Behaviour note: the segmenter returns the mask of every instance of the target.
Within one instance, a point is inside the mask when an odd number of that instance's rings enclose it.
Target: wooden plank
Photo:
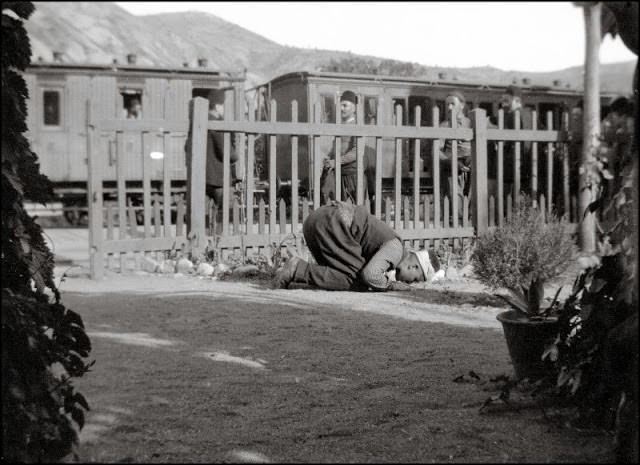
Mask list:
[[[153,197],[152,202],[154,214],[154,237],[160,237],[162,228],[161,227],[161,213],[160,200],[158,195],[154,193]]]
[[[376,139],[376,154],[375,177],[375,215],[379,220],[382,216],[382,146],[383,142],[382,138],[377,137]]]
[[[260,234],[263,234],[265,229],[265,203],[263,198],[261,197],[259,202],[258,217],[258,230]]]
[[[510,192],[507,196],[506,201],[506,215],[508,221],[510,219],[512,215],[512,211],[513,205],[511,193]]]
[[[497,191],[498,225],[502,226],[504,222],[504,141],[498,141],[497,178]],[[501,131],[504,127],[504,110],[500,109],[498,113],[498,126]]]
[[[567,217],[570,217],[570,198],[569,173],[570,155],[567,144],[563,144],[562,157],[563,183],[563,192],[564,214],[567,214]],[[563,129],[564,127],[567,131],[569,122],[568,113],[565,112],[563,115]]]
[[[423,205],[424,211],[423,215],[424,219],[424,227],[425,229],[430,227],[430,196],[426,194],[424,195],[423,196]]]
[[[414,229],[417,229],[419,224],[420,198],[420,178],[421,172],[420,168],[421,164],[420,161],[420,139],[414,139],[414,149],[413,172],[413,213],[414,211],[413,225]],[[416,127],[420,127],[421,121],[421,106],[417,105],[415,108],[415,123]]]
[[[105,202],[106,215],[107,233],[107,238],[106,236],[107,241],[114,240],[114,210],[112,202]],[[112,261],[113,256],[110,254],[107,259],[106,265],[108,269],[113,268]]]
[[[280,232],[281,234],[285,234],[287,229],[286,206],[285,200],[282,197],[279,202],[278,211],[279,209],[279,224]]]
[[[469,198],[468,196],[464,196],[462,200],[463,200],[463,227],[468,227],[469,225]]]
[[[315,134],[310,134],[315,136],[312,138],[313,146],[313,208],[316,209],[320,206],[320,184],[322,169],[322,158],[320,150],[320,137],[316,137]],[[315,102],[313,107],[314,111],[314,122],[317,123],[321,121],[321,108],[319,102]],[[347,126],[355,126],[353,125],[344,125]],[[336,127],[340,127],[337,124]],[[293,134],[296,132],[290,132]]]
[[[141,133],[142,141],[143,182],[143,201],[144,215],[143,219],[144,227],[144,237],[151,237],[151,160],[149,155],[152,150],[151,143],[151,134],[148,132]]]
[[[340,137],[334,137],[335,151],[335,166],[334,170],[335,182],[335,199],[339,201],[342,200],[341,163],[341,156],[342,158],[341,149],[341,143],[342,141]],[[336,101],[334,105],[335,124],[339,125],[342,123],[341,114],[341,110],[339,106],[339,102]]]
[[[364,157],[365,141],[363,137],[356,137],[356,205],[363,205],[364,199]],[[356,122],[357,125],[364,125],[364,116],[363,105],[362,103],[356,106],[357,113]]]
[[[163,210],[164,232],[164,236],[168,237],[172,235],[171,220],[171,177],[170,164],[168,160],[170,149],[170,143],[171,137],[169,133],[165,132],[163,135],[163,152],[165,156],[163,159]]]
[[[471,225],[470,227],[447,228],[427,229],[428,230],[420,229],[416,230],[412,229],[404,229],[397,232],[403,241],[406,240],[418,240],[435,239],[448,238],[452,239],[461,238],[471,238],[475,237],[475,233],[474,229]]]
[[[268,122],[251,122],[233,121],[229,122],[210,120],[207,125],[210,130],[266,134],[271,135],[326,136],[380,137],[389,138],[399,137],[403,138],[438,139],[443,138],[469,141],[473,139],[473,131],[468,128],[426,127],[405,126],[398,128],[394,125],[338,125],[319,122],[314,123]],[[547,142],[559,142],[568,141],[568,134],[564,131],[556,131],[521,129],[516,130],[510,129],[487,129],[487,139],[496,141]],[[113,130],[125,130],[130,129],[124,125],[115,126],[109,121],[105,123]],[[158,130],[159,125],[140,125],[139,130]],[[177,130],[166,126],[164,130]]]
[[[434,138],[433,143],[433,151],[432,162],[434,206],[433,222],[436,229],[440,224],[440,210],[441,200],[440,193],[441,189],[440,184],[440,164],[439,155],[440,153],[439,140]],[[434,128],[438,127],[439,123],[439,109],[437,105],[435,105],[432,110],[432,123]]]
[[[183,236],[183,231],[184,226],[186,211],[186,206],[183,194],[180,194],[177,199],[176,204],[176,236]]]
[[[404,220],[403,224],[405,230],[410,228],[410,201],[408,196],[404,196],[403,201],[403,212]]]
[[[88,182],[87,200],[89,208],[89,241],[90,275],[91,279],[100,279],[104,277],[103,207],[103,197],[102,174],[100,160],[100,154],[98,150],[98,138],[102,130],[93,123],[92,114],[93,109],[87,100],[87,138],[88,172],[89,173]]]
[[[533,141],[532,145],[531,168],[532,172],[531,179],[531,193],[533,200],[537,199],[538,195],[538,143]],[[537,113],[534,109],[532,112],[532,129],[537,131]]]
[[[487,121],[485,109],[478,108],[471,112],[471,122],[476,136],[472,142],[471,160],[472,186],[472,195],[473,201],[472,212],[474,224],[478,235],[484,234],[488,225],[488,198],[487,200],[488,191],[487,178],[488,178],[487,155],[487,139],[486,135],[487,127]]]
[[[547,220],[546,209],[546,202],[544,194],[541,194],[540,197],[539,204],[539,208],[543,218],[544,222],[548,221]]]
[[[269,232],[270,234],[274,233],[276,225],[276,211],[277,205],[276,201],[277,187],[277,175],[276,171],[277,167],[277,156],[276,149],[277,141],[275,136],[270,136],[269,169]],[[274,98],[271,101],[271,122],[275,123],[277,115],[277,104]]]
[[[299,155],[298,150],[298,137],[294,135],[291,138],[291,143],[292,147],[291,151],[292,155],[291,162],[291,232],[296,233],[298,229],[299,217],[298,215],[299,211],[299,200],[298,196],[299,186],[299,176],[298,159]],[[298,120],[298,102],[293,99],[291,108],[292,116],[292,122],[296,123]]]
[[[232,213],[233,233],[235,234],[239,234],[241,233],[240,228],[240,206],[237,198],[235,197],[233,198]]]
[[[452,223],[454,228],[458,227],[458,204],[459,206],[458,197],[458,165],[457,146],[457,142],[455,139],[451,141],[451,152],[452,156],[451,163],[451,177],[449,181],[451,188],[450,190],[452,207]],[[457,127],[457,117],[451,113],[450,117],[452,129]]]
[[[449,211],[450,207],[450,203],[449,199],[447,195],[445,195],[443,200],[444,204],[443,224],[443,228],[445,229],[449,229],[450,227],[450,216]]]
[[[273,135],[285,135],[312,136],[316,137],[325,136],[379,137],[388,138],[419,138],[423,139],[444,138],[463,140],[471,140],[474,132],[468,128],[425,127],[405,126],[400,127],[383,125],[332,124],[322,123],[320,118],[313,123],[269,122],[253,122],[209,120],[207,126],[209,130],[254,133]],[[546,142],[550,137],[548,131],[539,131],[533,135],[531,130],[518,132],[522,140],[535,139],[541,139]],[[514,138],[510,131],[502,133],[494,132],[493,135],[498,139],[510,140]],[[560,134],[554,141],[562,139]]]
[[[395,156],[394,187],[394,206],[395,218],[394,227],[397,231],[402,227],[401,218],[401,202],[402,170],[402,139],[396,136],[395,141]],[[396,105],[395,109],[396,119],[396,125],[401,128],[403,121],[402,122],[403,115],[402,108],[400,105]]]
[[[132,237],[137,237],[138,233],[137,220],[134,207],[132,203],[132,199],[128,198],[128,206],[129,228],[129,235]]]
[[[520,176],[521,168],[520,170],[521,156],[521,142],[516,140],[515,146],[513,166],[514,172],[513,171],[514,185],[513,194],[515,202],[517,203],[520,195]],[[520,130],[520,111],[516,109],[515,114],[515,130]]]
[[[379,220],[382,216],[382,160],[383,140],[380,136],[375,138],[376,148],[375,179],[375,215]],[[383,105],[383,100],[382,96],[378,100],[378,105],[377,112],[376,125],[380,127],[382,122],[380,117],[383,113],[384,108]]]
[[[390,225],[392,221],[392,213],[391,200],[389,196],[385,196],[385,219],[386,223]]]
[[[253,233],[254,217],[253,219],[254,211],[255,179],[255,134],[249,133],[247,137],[247,149],[246,180],[246,229],[247,233]],[[254,102],[253,99],[249,102],[249,111],[248,109],[249,122],[254,122],[255,118],[255,113]]]
[[[492,227],[496,225],[495,220],[495,200],[493,196],[489,196],[489,226]]]
[[[551,214],[553,203],[553,167],[554,145],[553,143],[547,143],[547,188],[548,210]],[[547,129],[552,130],[553,128],[553,115],[551,111],[546,112],[546,122]]]
[[[192,239],[192,255],[199,256],[206,246],[205,237],[205,186],[207,130],[208,110],[208,101],[197,96],[193,101],[193,118],[191,130],[191,144],[190,163],[186,163],[189,168],[188,179],[190,179],[188,209],[188,234]]]
[[[124,138],[122,132],[116,132],[116,165],[117,187],[118,211],[118,235],[119,239],[124,239],[126,235],[127,216],[126,211],[126,194],[125,165]],[[120,255],[120,273],[126,273],[126,262],[127,258],[124,253]]]

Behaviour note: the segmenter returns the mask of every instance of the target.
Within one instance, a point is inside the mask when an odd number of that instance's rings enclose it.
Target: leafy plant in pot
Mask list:
[[[504,288],[508,293],[494,293],[509,304],[512,310],[500,313],[497,318],[502,324],[509,351],[517,378],[539,378],[546,372],[542,356],[546,345],[552,343],[557,333],[557,300],[559,289],[550,305],[543,307],[544,284],[557,276],[566,269],[576,249],[574,242],[566,232],[566,221],[554,214],[539,210],[527,194],[521,194],[513,212],[503,225],[478,238],[471,258],[475,274],[480,281],[495,292]]]

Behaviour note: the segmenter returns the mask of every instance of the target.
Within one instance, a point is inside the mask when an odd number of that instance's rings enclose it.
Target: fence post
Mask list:
[[[205,180],[208,109],[208,100],[197,96],[193,101],[193,109],[190,122],[191,136],[190,153],[185,154],[189,161],[187,165],[188,191],[187,216],[188,220],[187,229],[187,234],[191,241],[191,254],[197,256],[204,252],[206,243],[205,236]]]
[[[471,121],[474,134],[472,142],[471,160],[472,164],[471,171],[472,175],[473,219],[477,236],[486,232],[488,228],[488,214],[487,169],[487,121],[485,109],[478,108],[471,111]]]
[[[103,197],[102,174],[98,148],[100,132],[94,120],[91,104],[87,100],[87,122],[88,188],[87,193],[88,197],[89,233],[90,279],[101,279],[104,275],[103,228]]]

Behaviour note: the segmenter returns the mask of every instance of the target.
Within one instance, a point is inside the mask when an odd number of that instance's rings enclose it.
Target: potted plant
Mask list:
[[[544,374],[545,368],[542,355],[546,346],[552,343],[557,333],[557,300],[560,288],[549,306],[543,307],[544,283],[556,277],[566,269],[575,251],[575,244],[566,230],[566,221],[553,214],[540,211],[526,194],[522,194],[511,216],[507,218],[503,226],[498,227],[477,239],[472,258],[474,272],[481,282],[493,290],[505,289],[507,294],[496,294],[510,305],[511,309],[496,316],[502,324],[510,356],[518,379],[539,377]]]

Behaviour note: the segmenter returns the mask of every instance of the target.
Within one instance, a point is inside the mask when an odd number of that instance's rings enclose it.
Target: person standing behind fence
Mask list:
[[[342,200],[357,204],[357,152],[356,137],[350,136],[340,136],[341,144],[341,182]],[[321,178],[321,192],[324,204],[335,198],[335,146],[332,147],[324,161],[323,172]],[[347,90],[341,95],[340,100],[341,120],[343,124],[356,124],[356,106],[357,98],[354,92]],[[366,177],[369,173],[368,162],[368,157],[365,155],[364,160],[365,165],[364,171]],[[367,180],[365,179],[364,185],[365,197],[368,195],[367,190]]]
[[[206,158],[205,183],[206,183],[206,196],[213,199],[215,203],[218,207],[222,205],[223,191],[223,161],[224,133],[216,131],[207,131]],[[211,90],[208,95],[209,99],[209,105],[208,120],[224,120],[224,91]],[[231,163],[230,170],[232,182],[235,174],[234,164],[238,158],[234,145],[234,138],[231,136],[230,159]],[[191,126],[185,145],[185,150],[189,153],[191,149]],[[191,160],[188,155],[186,160]]]
[[[504,129],[514,130],[516,126],[516,112],[519,112],[519,128],[524,130],[523,117],[522,94],[521,89],[515,86],[509,86],[501,98],[498,106],[505,111],[504,116]],[[510,194],[514,196],[513,188],[514,184],[514,167],[516,142],[504,142],[504,166],[503,170],[504,196]],[[530,152],[532,146],[531,142],[521,143],[520,162],[520,179],[524,181],[520,183],[521,190],[530,184],[528,184],[531,173]],[[530,125],[526,128],[531,129]]]
[[[464,140],[457,140],[457,192],[461,203],[464,195],[470,196],[470,181],[471,145],[470,141]],[[463,114],[466,101],[464,95],[458,91],[452,91],[447,96],[445,101],[446,115],[446,119],[440,123],[440,127],[452,127],[452,118],[456,118],[456,128],[471,128],[471,120]],[[452,201],[453,190],[452,181],[452,139],[440,139],[440,151],[439,155],[442,165],[442,172],[444,177],[441,181],[441,195],[446,195]],[[458,208],[458,212],[462,216],[462,208]]]

